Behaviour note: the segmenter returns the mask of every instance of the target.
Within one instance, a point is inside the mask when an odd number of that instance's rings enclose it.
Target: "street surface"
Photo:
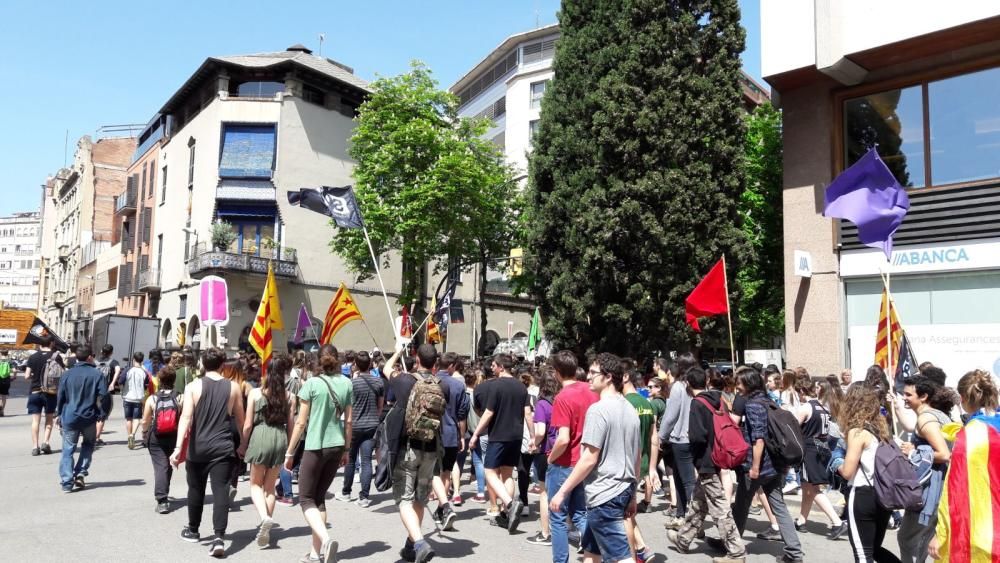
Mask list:
[[[152,490],[152,467],[145,449],[128,450],[119,396],[104,438],[108,444],[96,451],[85,490],[67,494],[61,492],[57,473],[61,440],[56,429],[52,441],[53,455],[30,456],[30,417],[26,413],[26,384],[19,374],[0,425],[0,495],[4,505],[0,525],[3,535],[3,562],[92,562],[142,561],[146,563],[208,560],[207,547],[182,541],[178,536],[186,521],[186,484],[183,466],[174,474],[171,491],[173,511],[166,515],[156,514]],[[524,539],[538,532],[537,497],[532,496],[532,515],[526,518],[514,537],[487,522],[484,505],[468,502],[457,508],[456,531],[437,534],[429,517],[425,519],[424,530],[437,553],[436,560],[469,559],[482,563],[539,562],[551,561],[550,548],[528,544]],[[369,510],[350,503],[328,500],[332,537],[340,543],[339,561],[396,562],[405,537],[389,493],[375,493]],[[243,481],[229,524],[226,559],[251,562],[296,562],[308,550],[310,533],[298,506],[277,505],[274,518],[280,527],[272,531],[272,547],[261,550],[254,541],[258,519],[249,499],[249,485]],[[696,543],[694,552],[683,556],[669,548],[664,528],[663,500],[654,500],[654,512],[638,515],[641,529],[658,555],[655,561],[710,561],[710,553]],[[824,537],[828,527],[824,517],[816,513],[817,523],[809,522],[806,533],[801,533],[807,562],[845,562],[854,559],[846,537],[833,543]],[[754,539],[755,533],[766,529],[766,522],[752,515],[745,537],[751,563],[770,562],[781,552],[782,544]],[[210,488],[201,531],[203,537],[211,533]],[[898,554],[895,532],[888,532],[884,546]],[[474,483],[462,483],[466,500],[476,491]],[[788,497],[791,511],[797,513],[799,496]],[[330,491],[341,491],[339,475]]]

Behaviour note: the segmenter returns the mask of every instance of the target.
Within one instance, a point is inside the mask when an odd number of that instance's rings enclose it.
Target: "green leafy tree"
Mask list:
[[[545,96],[530,169],[531,199],[527,221],[531,288],[543,311],[548,337],[583,350],[604,350],[637,355],[699,344],[684,320],[684,298],[724,252],[731,277],[750,254],[736,212],[743,191],[744,123],[739,79],[744,39],[736,0],[565,0],[560,16],[561,34],[554,61],[555,79]],[[707,337],[726,339],[724,317],[702,322]]]
[[[510,250],[519,200],[510,171],[496,145],[482,138],[490,126],[489,120],[458,118],[458,97],[439,88],[429,69],[420,62],[413,62],[409,72],[395,77],[380,78],[371,84],[372,92],[360,108],[356,130],[351,139],[350,154],[358,163],[354,170],[355,191],[375,252],[388,267],[391,251],[403,259],[403,290],[400,302],[422,304],[427,286],[424,264],[432,264],[436,274],[447,266],[447,257],[467,263],[505,254]],[[375,275],[369,251],[360,230],[340,230],[329,244],[362,279]]]
[[[737,277],[742,294],[739,318],[740,341],[746,346],[770,346],[772,337],[782,336],[784,329],[783,239],[782,226],[782,145],[780,112],[768,103],[757,108],[747,119],[746,148],[746,188],[740,199],[740,213],[743,232],[757,259],[741,264]]]

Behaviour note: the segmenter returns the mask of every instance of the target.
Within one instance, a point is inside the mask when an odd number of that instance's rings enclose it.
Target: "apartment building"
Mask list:
[[[788,361],[822,375],[848,366],[861,374],[873,361],[883,273],[891,273],[891,288],[900,319],[919,361],[931,361],[945,370],[952,384],[965,372],[978,367],[996,373],[1000,368],[1000,215],[996,196],[1000,183],[1000,8],[994,3],[960,0],[944,3],[889,0],[875,3],[781,0],[762,1],[762,70],[783,110],[786,332]],[[825,186],[873,146],[909,194],[910,210],[896,234],[891,260],[862,244],[852,223],[822,217]],[[812,277],[795,275],[794,253],[811,255]]]
[[[4,308],[36,309],[38,304],[41,260],[41,212],[23,212],[0,218],[0,302]]]

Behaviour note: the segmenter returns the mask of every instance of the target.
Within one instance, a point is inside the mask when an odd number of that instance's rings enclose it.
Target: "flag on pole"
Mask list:
[[[357,320],[364,320],[346,285],[342,282],[329,307],[324,322],[323,330],[320,341],[321,345],[329,344],[340,329],[349,322]]]
[[[541,323],[540,316],[540,312],[538,307],[536,307],[533,316],[529,331],[528,340],[528,351],[530,352],[536,350],[541,339],[540,334]]]
[[[434,315],[433,313],[428,316],[426,331],[426,339],[428,343],[433,344],[441,342],[441,334],[438,326],[433,319]],[[436,296],[432,296],[431,311],[437,311]]]
[[[451,321],[451,315],[452,299],[456,288],[456,284],[451,284],[448,288],[439,306],[436,307],[434,315],[438,321],[440,331],[445,334],[447,333],[447,328]]]
[[[250,334],[250,343],[261,358],[262,369],[266,369],[272,355],[272,331],[284,329],[281,317],[280,303],[272,266],[269,261],[268,272],[263,293]]]
[[[910,206],[908,195],[879,156],[875,148],[871,148],[864,156],[837,177],[825,190],[824,216],[849,220],[857,226],[860,241],[867,246],[882,249],[887,259],[891,258],[894,234],[902,222]]]
[[[726,286],[724,262],[720,259],[686,299],[685,304],[687,323],[697,332],[701,331],[698,321],[700,317],[723,314],[729,312],[729,304]]]
[[[918,361],[914,353],[910,342],[904,330],[900,330],[901,335],[902,334],[898,357],[893,358],[896,364],[895,377],[895,392],[901,396],[906,379],[915,376],[919,374],[918,365]]]
[[[886,289],[883,289],[877,332],[875,358],[874,363],[887,370],[889,366],[890,345],[891,341],[891,356],[894,362],[898,363],[900,344],[902,332],[895,310],[895,306],[892,302]]]
[[[288,192],[287,197],[290,204],[299,206],[331,217],[340,228],[350,229],[363,227],[363,220],[353,190],[353,186],[335,187],[324,186],[317,189],[307,188]]]
[[[413,329],[409,312],[410,306],[408,305],[403,307],[401,311],[400,334],[400,338],[412,338],[412,329]]]
[[[302,344],[307,334],[308,330],[312,329],[312,322],[306,309],[304,304],[301,304],[296,325],[293,341],[296,345]]]

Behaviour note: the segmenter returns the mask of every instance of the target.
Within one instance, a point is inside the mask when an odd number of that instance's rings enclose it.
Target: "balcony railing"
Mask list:
[[[136,288],[139,292],[158,293],[161,288],[161,280],[160,271],[157,269],[149,269],[139,273],[137,279]]]
[[[117,214],[130,215],[136,212],[137,197],[136,188],[133,186],[127,188],[123,193],[115,197],[115,213]]]
[[[192,277],[209,274],[213,272],[222,272],[245,273],[266,275],[268,268],[268,263],[272,262],[275,276],[290,278],[296,278],[298,274],[297,253],[294,248],[286,247],[279,247],[271,249],[261,249],[254,253],[237,253],[226,250],[215,250],[202,243],[195,248],[191,258],[187,263],[189,273]]]

